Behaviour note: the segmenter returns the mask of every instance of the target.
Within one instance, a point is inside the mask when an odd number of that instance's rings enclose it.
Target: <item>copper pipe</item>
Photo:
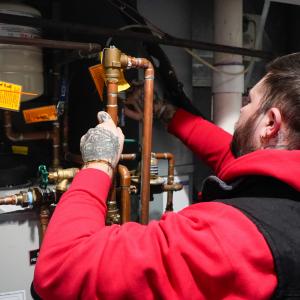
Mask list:
[[[183,187],[183,185],[179,183],[173,183],[172,185],[166,184],[163,185],[163,191],[180,191]]]
[[[149,214],[150,182],[150,168],[152,136],[152,123],[154,76],[154,69],[150,61],[144,58],[136,58],[120,53],[122,52],[113,46],[109,48],[105,48],[103,52],[103,63],[107,80],[108,100],[107,111],[112,117],[117,125],[117,93],[118,91],[117,86],[120,75],[121,68],[141,68],[145,69],[144,82],[144,111],[143,134],[142,164],[141,187],[141,224],[148,224]]]
[[[60,129],[59,122],[54,121],[53,125],[53,130],[51,131],[26,132],[22,133],[18,133],[12,130],[12,116],[10,111],[4,111],[4,128],[6,136],[8,139],[14,142],[24,141],[41,140],[52,140],[53,146],[53,158],[52,162],[53,168],[59,167],[60,163],[60,136],[59,127]]]
[[[11,196],[1,197],[0,200],[0,205],[16,205],[18,204],[18,200],[16,195],[9,195]]]
[[[153,114],[153,100],[154,78],[154,70],[153,66],[150,61],[144,58],[136,58],[124,55],[121,55],[121,62],[122,66],[126,67],[135,68],[141,68],[145,69],[144,80],[144,109],[143,116],[144,114],[143,127],[143,135],[142,158],[142,164],[141,185],[141,224],[147,224],[149,220],[149,210],[150,188],[150,170],[151,158],[152,136]]]
[[[10,111],[4,111],[4,127],[6,135],[6,137],[10,140],[14,142],[22,141],[39,140],[47,140],[52,139],[52,131],[44,131],[34,132],[18,133],[13,131],[12,126],[12,116]]]
[[[171,153],[155,153],[155,157],[158,159],[167,159],[168,161],[168,174],[167,185],[172,186],[174,183],[174,166],[175,168],[174,155]],[[166,211],[173,211],[173,190],[169,190],[167,193],[167,200]]]
[[[40,209],[40,215],[39,213],[41,228],[41,239],[40,243],[42,243],[47,227],[49,223],[50,216],[50,212],[49,207],[48,205],[42,205]]]
[[[136,153],[132,153],[130,154],[121,154],[120,160],[128,160],[132,161],[130,160],[135,160],[137,156]]]
[[[121,71],[121,62],[120,64],[121,51],[113,46],[109,48],[105,48],[103,51],[103,64],[107,81],[107,102],[106,109],[112,118],[115,124],[119,123],[118,122],[118,82],[120,77]]]
[[[131,209],[130,202],[130,189],[131,177],[128,169],[124,166],[119,164],[118,167],[118,172],[120,176],[121,197],[121,223],[129,222],[130,220],[130,213]]]
[[[118,87],[118,81],[113,79],[109,79],[107,82],[107,101],[106,110],[107,112],[111,117],[115,124],[119,123],[118,122],[118,105],[117,101]]]

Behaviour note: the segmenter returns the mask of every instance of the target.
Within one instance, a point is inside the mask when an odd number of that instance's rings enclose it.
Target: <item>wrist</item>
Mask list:
[[[112,178],[114,170],[111,164],[106,161],[98,160],[100,161],[91,161],[84,163],[83,167],[81,168],[84,169],[91,168],[100,170],[104,172],[111,178]]]

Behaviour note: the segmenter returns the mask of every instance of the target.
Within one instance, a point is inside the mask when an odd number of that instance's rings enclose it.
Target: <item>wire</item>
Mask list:
[[[123,1],[119,0],[119,3],[123,4],[121,5],[123,6],[118,6],[110,0],[107,0],[109,3],[120,10],[127,16],[132,20],[138,24],[127,25],[118,29],[122,30],[126,30],[132,28],[144,28],[149,29],[152,33],[154,32],[159,35],[158,36],[160,39],[164,36],[171,36],[152,23],[150,20],[145,17],[137,10],[130,5],[123,2]],[[230,72],[221,70],[217,68],[201,57],[192,50],[193,49],[184,48],[185,51],[191,55],[195,59],[202,64],[215,71],[216,72],[228,75],[234,76],[238,76],[244,74],[246,74],[250,68],[253,57],[251,60],[247,68],[239,72]],[[142,24],[123,9],[127,7],[143,18],[147,24],[147,25]],[[112,38],[111,36],[106,42],[106,46],[110,45]]]
[[[120,31],[121,29],[121,31],[133,28],[142,28],[150,30],[152,33],[154,33],[152,32],[157,33],[158,37],[161,38],[162,38],[161,31],[156,31],[156,29],[153,29],[148,26],[149,25],[135,24],[130,24],[132,25],[127,25],[119,28]],[[109,37],[106,42],[105,45],[107,48],[110,45],[113,38],[114,37]]]
[[[192,50],[187,48],[185,48],[183,49],[198,61],[204,65],[205,65],[211,69],[219,73],[222,73],[228,75],[236,76],[247,73],[249,69],[249,65],[245,70],[238,72],[229,72],[221,70],[217,68],[207,61],[201,57]]]

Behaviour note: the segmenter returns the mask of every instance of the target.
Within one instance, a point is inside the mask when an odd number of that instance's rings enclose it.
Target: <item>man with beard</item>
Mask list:
[[[233,137],[208,121],[169,104],[158,105],[159,116],[169,123],[168,130],[177,136],[214,170],[216,175],[206,179],[203,185],[201,202],[190,206],[177,213],[165,213],[160,221],[152,221],[146,226],[132,222],[106,227],[104,223],[106,208],[105,202],[110,188],[112,172],[118,161],[122,150],[124,136],[105,112],[99,113],[100,125],[88,131],[81,141],[82,156],[86,163],[84,169],[77,174],[70,188],[64,195],[56,209],[47,231],[36,266],[34,284],[36,290],[43,299],[246,299],[300,299],[300,167],[300,54],[293,54],[276,59],[269,67],[266,76],[250,91],[248,103],[242,109]]]

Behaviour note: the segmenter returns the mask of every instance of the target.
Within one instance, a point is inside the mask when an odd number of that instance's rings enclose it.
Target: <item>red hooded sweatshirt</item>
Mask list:
[[[226,204],[215,202],[210,202],[194,204],[177,213],[165,213],[160,221],[151,221],[147,226],[132,222],[121,225],[105,226],[106,200],[111,183],[109,177],[104,173],[95,169],[84,169],[77,174],[69,190],[64,194],[57,207],[48,227],[35,270],[34,287],[43,300],[74,299],[173,299],[208,299],[212,300],[223,299],[229,300],[248,299],[270,299],[277,285],[277,279],[271,252],[264,238],[255,225],[240,211]],[[229,149],[231,135],[212,124],[180,109],[171,122],[169,129],[215,170],[216,174],[226,183],[245,175],[262,175],[273,176],[300,190],[300,167],[300,151],[270,150],[257,151],[237,159],[233,157]]]

